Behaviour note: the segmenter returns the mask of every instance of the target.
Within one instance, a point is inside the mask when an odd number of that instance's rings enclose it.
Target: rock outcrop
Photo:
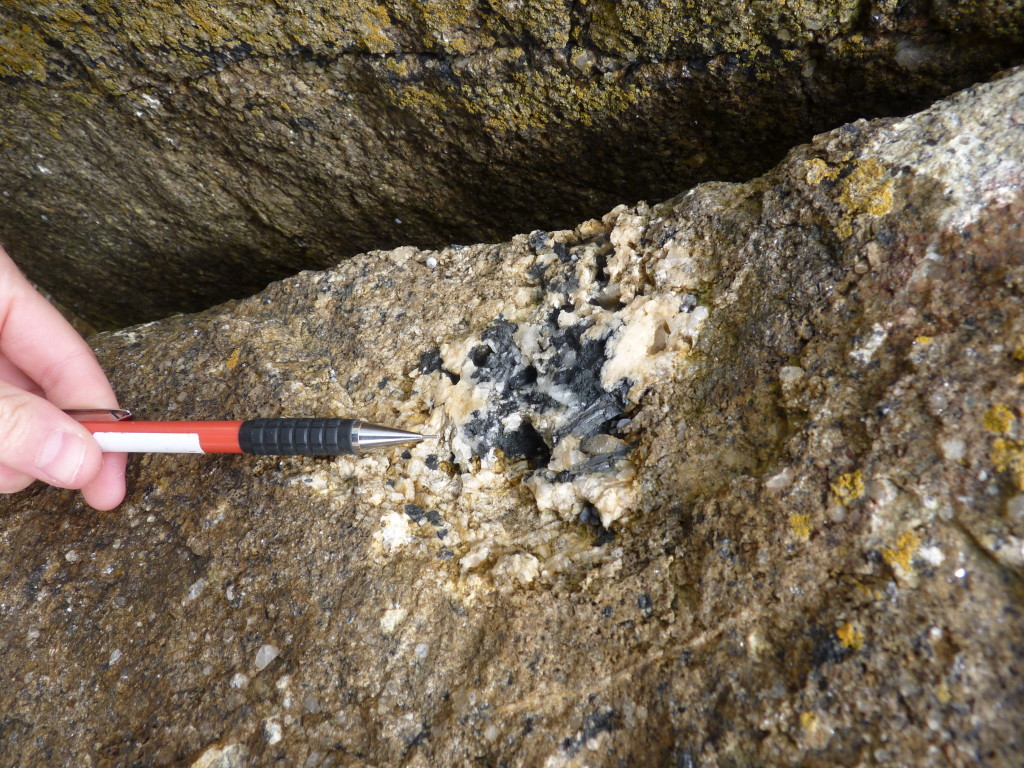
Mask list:
[[[464,765],[1015,764],[1024,750],[1024,401],[1024,139],[1024,71],[963,92],[913,117],[852,123],[796,148],[774,171],[746,183],[707,183],[662,204],[622,207],[570,230],[519,235],[506,244],[370,253],[274,284],[254,298],[94,338],[124,404],[155,418],[219,418],[288,415],[350,415],[441,435],[407,452],[332,459],[144,455],[131,461],[129,499],[114,513],[91,513],[73,494],[36,487],[0,505],[0,749],[5,765]]]
[[[1024,59],[1024,11],[1017,2],[743,2],[454,2],[235,3],[222,0],[141,3],[124,0],[5,3],[0,11],[0,237],[31,277],[63,303],[104,328],[115,328],[252,294],[274,279],[375,248],[501,241],[522,230],[567,227],[626,201],[666,198],[702,180],[745,180],[772,167],[789,148],[847,120],[907,113]]]

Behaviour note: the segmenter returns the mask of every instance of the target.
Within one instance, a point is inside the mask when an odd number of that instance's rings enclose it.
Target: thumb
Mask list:
[[[12,482],[19,473],[59,487],[77,489],[85,485],[95,477],[100,470],[102,455],[98,445],[85,428],[48,401],[4,382],[0,382],[0,467],[8,470],[0,474],[0,483],[4,478]],[[9,491],[19,488],[1,489]]]

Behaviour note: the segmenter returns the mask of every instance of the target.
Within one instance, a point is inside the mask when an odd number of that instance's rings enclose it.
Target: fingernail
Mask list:
[[[47,439],[36,458],[36,467],[47,476],[47,480],[56,485],[67,486],[74,484],[86,456],[86,445],[82,437],[59,430],[52,433]]]

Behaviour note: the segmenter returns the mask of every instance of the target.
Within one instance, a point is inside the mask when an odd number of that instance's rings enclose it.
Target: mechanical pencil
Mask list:
[[[357,454],[372,449],[419,442],[437,437],[351,419],[337,418],[265,418],[239,421],[131,421],[131,412],[121,409],[72,409],[65,411],[77,419],[92,433],[104,452],[191,453],[242,453],[262,455],[291,455],[314,456]]]

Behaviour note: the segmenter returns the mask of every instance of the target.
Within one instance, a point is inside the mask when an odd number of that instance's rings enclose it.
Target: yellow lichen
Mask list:
[[[838,233],[843,237],[849,237],[853,230],[852,220],[860,215],[882,216],[888,213],[892,208],[894,197],[894,181],[888,177],[886,168],[876,159],[870,157],[855,164],[854,168],[840,183],[838,189],[838,202],[843,206],[846,215],[837,226]]]
[[[357,23],[356,29],[361,33],[359,37],[370,52],[380,54],[397,51],[399,46],[389,38],[385,31],[390,24],[390,18],[386,7],[372,4],[368,7],[364,7],[356,17]]]
[[[685,0],[681,2],[655,3],[638,0],[592,0],[586,5],[591,18],[587,34],[598,47],[608,50],[633,49],[637,54],[663,58],[679,58],[681,52],[695,47],[710,56],[719,51],[728,51],[739,55],[748,66],[757,67],[758,60],[779,55],[779,51],[766,36],[751,35],[750,31],[768,22],[780,39],[792,42],[781,50],[782,55],[797,53],[806,56],[804,49],[796,40],[808,37],[807,23],[813,23],[820,36],[837,42],[844,57],[858,57],[874,43],[864,36],[846,35],[857,19],[857,5],[847,0],[826,5],[805,3],[777,3],[766,18],[764,3],[696,3]]]
[[[880,590],[872,586],[858,582],[855,586],[858,593],[870,600],[881,600],[884,596]]]
[[[805,514],[797,514],[795,513],[790,515],[789,520],[790,527],[794,535],[803,540],[808,540],[811,532],[810,520],[810,516]]]
[[[431,117],[435,127],[439,130],[444,129],[440,122],[440,117],[446,110],[446,100],[436,92],[410,85],[403,88],[397,100],[398,106],[414,109]]]
[[[925,345],[929,344],[933,341],[933,337],[927,336],[922,335],[915,338],[915,343],[921,345]]]
[[[232,370],[238,365],[240,353],[240,348],[235,348],[231,353],[227,359],[225,364],[228,370]]]
[[[851,623],[847,622],[836,630],[836,635],[843,647],[855,650],[859,650],[863,647],[864,639],[864,634]]]
[[[411,70],[409,60],[405,58],[388,57],[384,60],[383,65],[386,70],[394,74],[400,78],[405,78],[410,76]]]
[[[861,469],[856,471],[840,475],[835,482],[831,483],[831,489],[836,503],[844,506],[864,495],[865,488]]]
[[[445,49],[462,54],[470,53],[474,49],[465,35],[469,30],[466,24],[473,12],[472,0],[431,0],[431,2],[416,3],[416,6],[425,27],[424,42],[428,47],[440,42]]]
[[[40,35],[26,25],[0,30],[0,76],[24,77],[42,81],[46,76],[45,45]]]
[[[128,13],[122,3],[92,0],[90,13],[103,17],[101,25],[73,4],[49,3],[46,13],[35,14],[32,26],[0,30],[0,73],[43,79],[46,73],[47,37],[81,49],[90,59],[91,80],[118,80],[118,71],[111,68],[110,39],[115,38],[126,47],[161,48],[171,53],[174,67],[197,74],[209,68],[207,50],[246,44],[255,52],[270,54],[292,51],[298,43],[312,50],[361,50],[376,54],[397,53],[398,45],[388,37],[392,23],[388,8],[375,0],[345,0],[331,4],[218,4],[195,0],[153,0],[132,4]],[[468,14],[471,4],[464,0],[454,0],[456,6],[445,10],[439,3],[424,3],[403,21],[420,29],[426,39],[426,48],[465,52],[467,45],[463,39],[468,33],[485,44],[491,38],[471,24]]]
[[[942,681],[937,687],[935,691],[935,696],[938,702],[943,705],[948,704],[952,697],[952,695],[946,682]]]
[[[481,117],[484,127],[496,133],[543,130],[555,122],[570,121],[589,126],[637,106],[652,94],[647,84],[630,80],[626,71],[589,80],[551,68],[518,70],[525,52],[517,47],[499,47],[490,21],[480,19],[478,6],[470,0],[415,1],[390,8],[376,0],[350,0],[318,6],[278,4],[211,4],[196,0],[156,0],[135,4],[129,14],[111,0],[94,0],[91,13],[102,15],[105,24],[98,24],[80,10],[57,3],[28,25],[0,29],[0,75],[45,79],[50,48],[44,41],[52,37],[80,50],[91,63],[89,82],[105,95],[123,93],[123,73],[111,66],[110,41],[103,30],[130,48],[165,50],[176,79],[209,74],[209,50],[245,45],[268,62],[300,45],[314,55],[342,50],[389,54],[400,52],[393,27],[409,29],[420,36],[423,50],[465,54],[487,49],[486,65],[500,70],[511,65],[515,74],[474,85],[475,79],[396,85],[389,95],[396,105],[414,112],[430,129],[441,129],[450,109],[459,109]],[[505,35],[508,27],[523,30],[525,37],[548,40],[553,48],[568,45],[571,22],[564,7],[556,3],[499,6],[493,24]],[[385,64],[403,79],[410,75],[406,63],[394,61]]]
[[[800,715],[800,724],[802,729],[807,730],[812,730],[817,725],[818,717],[814,712],[802,712]]]
[[[993,442],[989,457],[995,469],[1000,472],[1009,471],[1018,490],[1024,490],[1024,447],[1020,442],[1004,438],[997,438]]]
[[[912,558],[921,542],[920,538],[915,531],[910,530],[900,536],[893,547],[883,549],[882,554],[885,561],[891,566],[898,565],[905,571],[910,571]]]
[[[1014,425],[1016,417],[1011,408],[1003,404],[998,404],[989,408],[984,415],[982,423],[983,427],[988,431],[994,434],[1005,435],[1009,433]]]
[[[822,180],[829,179],[834,179],[838,174],[838,168],[831,167],[822,158],[813,158],[804,164],[806,182],[810,185],[818,185]]]

